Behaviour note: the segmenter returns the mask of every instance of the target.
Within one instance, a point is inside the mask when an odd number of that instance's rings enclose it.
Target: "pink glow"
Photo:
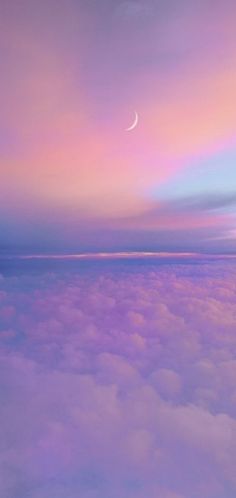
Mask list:
[[[75,75],[69,68],[68,54],[47,35],[39,44],[38,33],[8,19],[8,26],[2,29],[1,40],[14,58],[14,74],[20,77],[18,87],[12,92],[5,92],[2,112],[5,122],[15,136],[18,146],[10,151],[1,170],[0,196],[3,209],[16,215],[27,212],[54,211],[76,219],[95,215],[101,218],[122,218],[133,215],[142,215],[151,204],[145,192],[166,182],[188,165],[190,160],[198,156],[213,154],[233,141],[236,129],[236,111],[234,94],[236,75],[232,62],[235,51],[231,9],[224,12],[218,9],[215,22],[222,40],[215,45],[216,51],[222,45],[227,54],[225,63],[216,58],[209,64],[211,50],[187,60],[182,70],[173,71],[166,85],[164,73],[139,74],[137,69],[136,78],[141,84],[134,84],[131,101],[129,94],[122,87],[117,104],[114,98],[111,107],[101,109],[99,103],[92,100],[92,96],[83,83],[84,74],[82,70],[86,40],[85,32],[77,38],[78,70]],[[213,36],[208,26],[209,19],[199,18],[191,10],[183,14],[182,25],[171,21],[173,32],[169,39],[170,47],[179,39],[181,25],[194,40],[199,38],[196,27],[199,21],[204,38]],[[133,112],[133,102],[137,102],[140,115],[139,127],[131,134],[126,134],[124,130]],[[182,225],[204,226],[221,223],[220,215],[213,220],[205,218],[192,219]],[[153,48],[156,34],[155,26],[151,25],[150,37],[143,48],[144,53],[148,43]],[[59,36],[63,16],[61,11],[55,26],[56,36]],[[87,15],[82,10],[80,21],[81,25],[88,22]],[[122,40],[114,40],[114,49],[121,49]],[[163,47],[168,48],[167,39],[163,40]],[[179,227],[179,221],[173,219],[173,223]],[[160,225],[168,223],[165,217]],[[74,16],[70,10],[70,23]]]

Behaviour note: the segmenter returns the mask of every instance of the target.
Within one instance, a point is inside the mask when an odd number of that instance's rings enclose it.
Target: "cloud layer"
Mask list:
[[[46,272],[2,276],[0,282],[1,368],[0,462],[1,472],[0,494],[6,498],[147,498],[199,498],[234,498],[236,489],[236,392],[235,383],[236,367],[235,354],[236,350],[235,265],[231,263],[214,262],[205,264],[143,265],[122,263],[107,266],[102,263],[90,265],[90,270]]]

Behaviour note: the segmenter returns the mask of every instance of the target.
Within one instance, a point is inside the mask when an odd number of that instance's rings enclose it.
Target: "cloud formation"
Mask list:
[[[134,498],[155,497],[172,498],[234,498],[236,489],[236,396],[235,383],[236,363],[235,359],[236,345],[235,277],[236,269],[234,263],[218,261],[200,264],[132,264],[125,262],[111,265],[90,263],[90,269],[68,271],[66,264],[60,271],[25,272],[2,276],[0,280],[1,398],[0,433],[1,446],[0,457],[1,476],[0,495],[8,498]]]

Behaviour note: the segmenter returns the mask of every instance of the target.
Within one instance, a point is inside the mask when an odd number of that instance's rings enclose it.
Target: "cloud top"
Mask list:
[[[1,444],[0,461],[2,480],[0,486],[2,496],[12,498],[29,496],[33,498],[121,498],[145,497],[192,498],[202,496],[209,498],[234,498],[236,488],[235,472],[236,422],[235,357],[236,339],[235,284],[236,268],[233,262],[217,261],[203,264],[168,264],[161,266],[149,262],[142,266],[122,263],[118,272],[115,265],[107,267],[101,263],[97,270],[44,272],[28,274],[6,275],[0,279],[1,368]]]

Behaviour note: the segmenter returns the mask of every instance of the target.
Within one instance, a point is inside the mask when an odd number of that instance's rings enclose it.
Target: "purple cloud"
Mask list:
[[[125,263],[118,268],[101,264],[95,270],[70,272],[66,271],[5,276],[0,279],[1,399],[0,427],[1,435],[0,468],[1,472],[0,495],[8,498],[78,498],[134,498],[155,497],[172,498],[234,498],[236,489],[236,392],[235,385],[236,363],[235,359],[236,345],[235,279],[236,271],[234,263],[216,261],[211,263],[193,264],[177,264],[132,266]]]

